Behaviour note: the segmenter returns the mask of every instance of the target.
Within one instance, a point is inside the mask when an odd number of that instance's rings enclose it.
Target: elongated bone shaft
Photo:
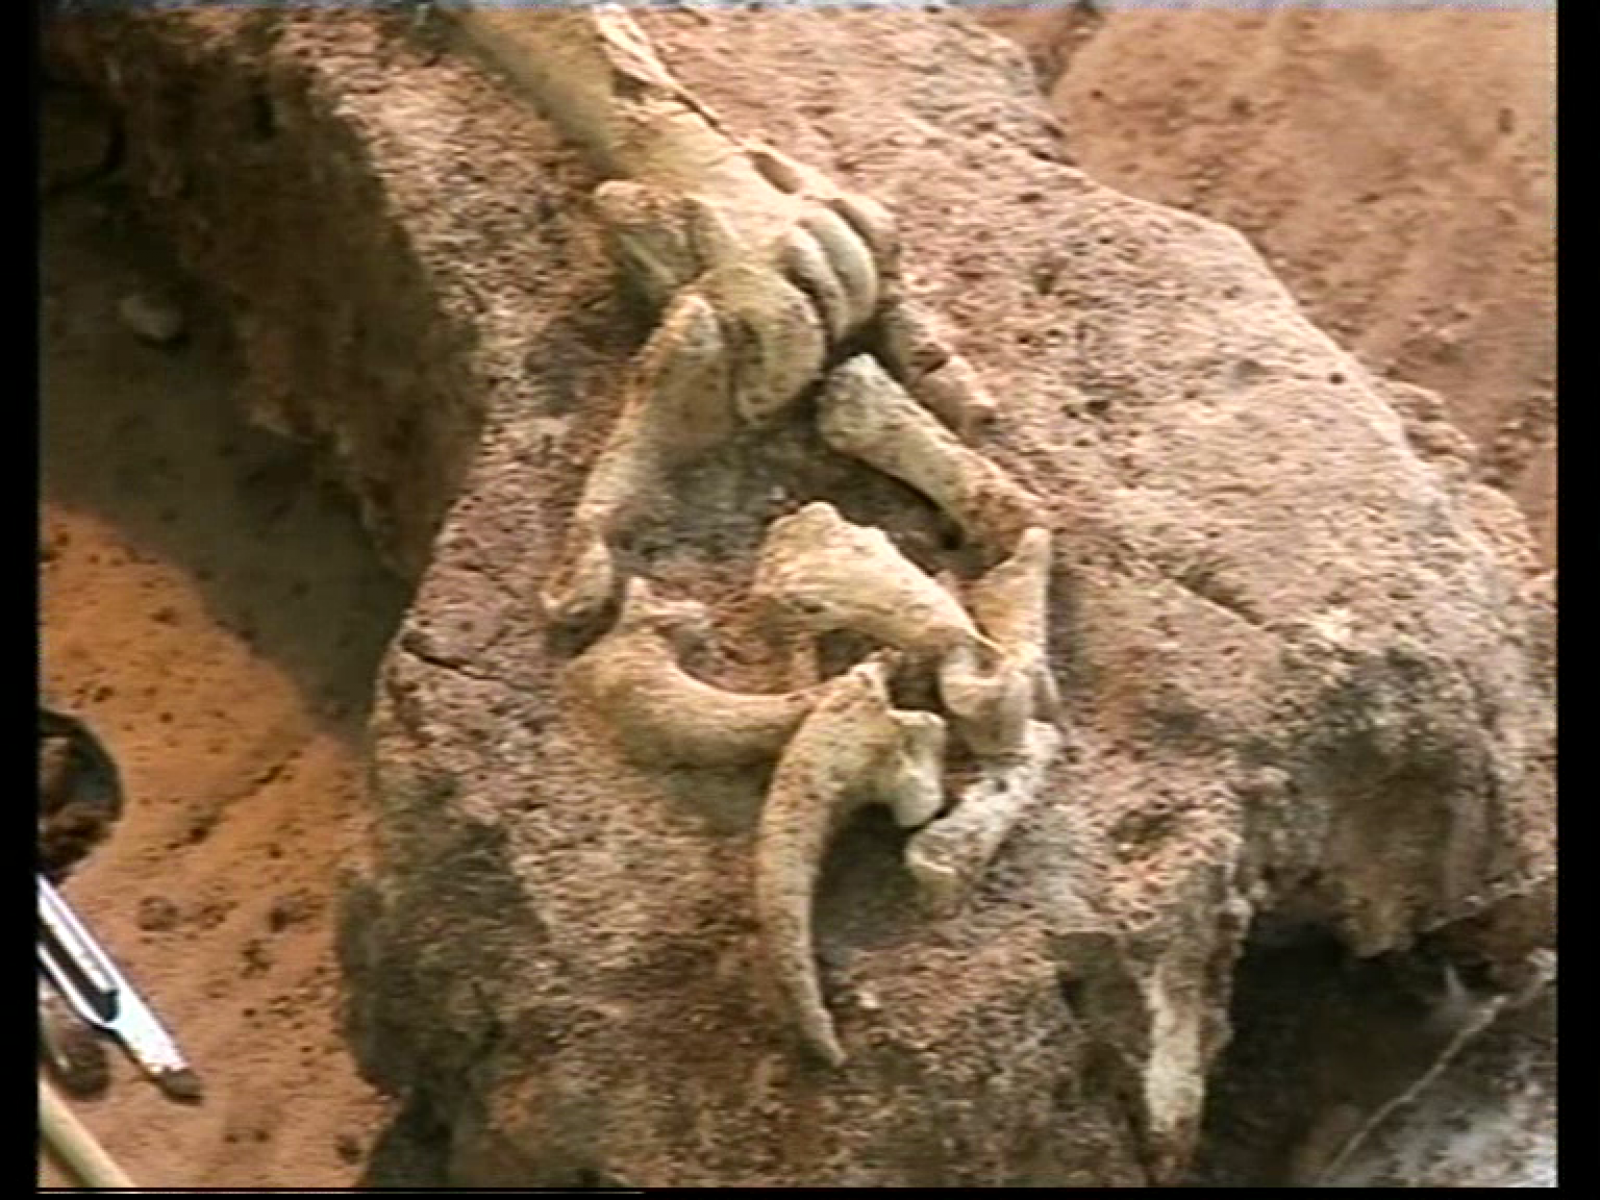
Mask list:
[[[1055,727],[1042,721],[1029,724],[1024,753],[991,766],[980,780],[964,792],[951,812],[915,834],[906,848],[906,862],[931,908],[941,912],[953,911],[983,873],[1013,829],[1036,800],[1048,769],[1061,749],[1062,737]]]
[[[796,626],[815,634],[848,629],[912,654],[939,657],[955,645],[978,641],[976,626],[954,597],[906,558],[880,530],[847,523],[827,502],[816,502],[772,524],[761,550],[752,592]]]
[[[1040,523],[1041,504],[993,462],[964,445],[951,431],[919,404],[870,356],[862,355],[848,360],[831,374],[821,402],[820,429],[830,446],[916,488],[948,514],[972,540],[1008,554],[1024,529]]]
[[[902,822],[939,809],[938,780],[943,747],[942,724],[934,714],[897,713],[891,709],[886,684],[887,664],[872,658],[830,682],[779,761],[763,813],[756,852],[756,910],[764,959],[790,1022],[808,1046],[833,1066],[846,1058],[826,1006],[816,970],[813,919],[815,889],[829,841],[858,807],[873,801],[892,804]]]
[[[730,765],[776,758],[818,698],[816,691],[775,694],[735,693],[707,683],[688,674],[678,662],[671,623],[691,606],[670,604],[656,599],[642,579],[630,580],[623,610],[615,629],[573,663],[572,679],[601,715],[616,728],[628,757],[651,764]]]

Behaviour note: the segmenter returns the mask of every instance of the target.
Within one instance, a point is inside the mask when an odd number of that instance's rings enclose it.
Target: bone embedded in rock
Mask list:
[[[970,440],[994,418],[998,404],[968,360],[953,353],[942,365],[922,376],[912,388],[915,398],[963,439]]]
[[[984,642],[955,646],[938,665],[939,695],[952,717],[959,735],[973,753],[983,758],[1011,753],[1023,742],[1033,711],[1033,683],[1029,674],[1016,668],[1011,659]]]
[[[705,766],[734,765],[776,758],[818,698],[815,691],[774,694],[736,693],[692,677],[678,662],[679,647],[690,637],[703,637],[709,622],[702,605],[659,598],[643,579],[630,579],[619,618],[612,630],[573,663],[570,674],[578,691],[616,732],[627,756],[642,763]]]
[[[830,376],[821,401],[820,429],[830,446],[918,489],[950,516],[972,540],[1007,554],[1025,529],[1040,522],[1041,504],[998,466],[966,446],[918,403],[870,356],[860,355],[839,366]]]
[[[827,355],[827,336],[813,300],[774,266],[758,259],[737,261],[704,276],[699,287],[722,321],[729,354],[735,407],[741,419],[758,424],[779,414],[819,377]]]
[[[1032,688],[1032,715],[1053,721],[1059,717],[1059,694],[1048,661],[1048,593],[1053,541],[1049,529],[1035,526],[1024,532],[1013,554],[970,585],[967,602],[981,631],[1000,647],[1008,667],[1026,675]]]
[[[918,655],[939,658],[955,646],[977,641],[978,631],[961,605],[937,582],[905,558],[882,531],[849,523],[830,504],[818,501],[772,523],[759,554],[752,594],[773,608],[785,624],[817,634],[847,629],[886,645]]]
[[[943,772],[947,735],[945,722],[938,714],[922,711],[891,712],[891,717],[900,728],[901,738],[897,751],[889,758],[880,774],[879,789],[900,828],[918,828],[936,817],[943,805]]]
[[[908,843],[905,860],[930,909],[944,914],[956,908],[987,868],[1006,839],[1037,798],[1047,772],[1062,747],[1062,734],[1051,724],[1036,721],[1029,724],[1023,753],[987,765],[980,779],[963,792],[950,813],[917,832]]]
[[[823,685],[823,694],[779,759],[758,832],[755,870],[756,908],[762,956],[790,1022],[808,1046],[834,1067],[846,1058],[823,998],[816,968],[812,915],[817,881],[829,841],[855,809],[868,802],[903,803],[907,787],[923,797],[917,803],[924,807],[928,799],[922,791],[941,743],[927,714],[898,713],[891,708],[887,687],[888,661],[873,657]]]
[[[970,440],[979,429],[993,419],[998,404],[968,360],[953,350],[953,336],[933,310],[906,295],[901,287],[893,287],[885,292],[879,314],[880,352],[893,373],[904,383],[914,398],[963,439]]]
[[[695,201],[678,194],[626,180],[613,180],[600,184],[593,193],[595,211],[613,258],[657,310],[664,307],[673,296],[705,271],[709,263],[695,236]]]
[[[729,394],[729,377],[721,326],[708,302],[693,292],[684,292],[673,302],[631,371],[624,408],[588,474],[567,534],[566,550],[555,582],[541,595],[546,616],[559,623],[582,621],[600,610],[613,596],[618,582],[610,542],[660,501],[667,491],[670,471],[729,437],[736,424]]]

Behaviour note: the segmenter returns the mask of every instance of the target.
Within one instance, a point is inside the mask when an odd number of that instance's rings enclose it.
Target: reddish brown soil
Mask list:
[[[43,503],[40,517],[44,701],[87,721],[120,764],[127,809],[115,831],[69,882],[64,892],[178,1037],[208,1090],[202,1108],[174,1106],[118,1058],[108,1096],[75,1108],[139,1184],[155,1186],[349,1185],[384,1110],[357,1078],[336,1027],[338,990],[330,918],[341,860],[361,831],[361,739],[369,681],[404,600],[401,587],[379,569],[347,504],[310,484],[297,449],[240,427],[229,398],[234,372],[219,313],[182,282],[109,194],[80,191],[46,206],[43,235]],[[190,324],[186,341],[169,349],[141,343],[116,317],[123,295],[173,289]]]
[[[229,399],[235,368],[216,306],[180,280],[107,189],[90,186],[51,201],[45,211],[43,325],[42,667],[46,702],[88,720],[120,761],[129,807],[117,830],[65,890],[175,1031],[208,1086],[203,1108],[175,1107],[118,1060],[109,1096],[77,1108],[139,1183],[155,1186],[349,1186],[386,1112],[357,1077],[340,1039],[331,916],[341,862],[359,841],[362,812],[360,744],[369,682],[405,594],[377,565],[347,504],[313,484],[296,449],[240,427]],[[1554,556],[1553,34],[1547,17],[1522,14],[1124,14],[1109,20],[1044,9],[990,16],[1032,48],[1078,164],[1110,185],[1234,223],[1259,245],[1317,320],[1381,371],[1440,390],[1483,451],[1484,468],[1525,504],[1550,562]],[[127,293],[172,288],[189,320],[183,343],[162,350],[139,342],[115,315]]]
[[[1434,11],[1121,12],[1095,16],[1089,4],[993,10],[985,20],[1027,47],[1077,164],[1098,180],[1127,193],[1194,211],[1235,226],[1250,238],[1317,322],[1380,374],[1439,391],[1457,424],[1478,444],[1485,481],[1507,488],[1529,516],[1545,566],[1555,562],[1555,12],[1474,12],[1457,5]]]

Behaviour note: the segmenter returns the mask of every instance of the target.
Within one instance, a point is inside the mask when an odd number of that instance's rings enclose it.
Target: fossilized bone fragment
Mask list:
[[[789,1019],[807,1045],[835,1067],[846,1059],[822,996],[816,968],[812,911],[816,885],[829,841],[858,807],[875,802],[890,804],[903,825],[927,820],[940,806],[939,782],[944,745],[943,724],[936,714],[897,712],[890,707],[886,660],[874,657],[824,685],[824,693],[780,758],[762,816],[755,853],[756,911],[763,958]]]
[[[854,631],[919,658],[938,660],[957,646],[975,643],[980,636],[971,618],[952,595],[902,555],[883,531],[847,522],[829,503],[815,502],[771,524],[761,549],[751,593],[775,610],[781,620],[814,635],[841,630]]]
[[[1052,551],[1052,534],[1041,526],[1025,530],[1013,554],[973,583],[968,590],[968,604],[981,631],[1000,647],[1007,667],[1025,676],[1030,682],[1031,715],[1052,721],[1058,719],[1060,707],[1058,691],[1048,663],[1048,593]]]
[[[633,367],[622,412],[591,469],[569,527],[566,553],[554,583],[542,596],[546,613],[555,621],[579,620],[595,612],[613,597],[617,582],[610,542],[666,493],[670,471],[728,437],[735,427],[727,359],[721,326],[709,304],[695,293],[684,293],[675,301]]]
[[[1016,745],[1032,712],[1032,678],[1000,643],[985,636],[953,594],[904,557],[883,532],[845,521],[830,504],[818,501],[772,524],[761,549],[751,593],[773,611],[780,627],[812,636],[844,630],[856,633],[908,654],[915,662],[936,666],[941,697],[962,739],[978,754],[1000,753]]]
[[[951,912],[980,877],[1029,807],[1035,802],[1047,772],[1060,749],[1063,735],[1050,723],[1034,721],[1027,726],[1022,752],[985,763],[980,779],[962,792],[951,812],[918,831],[907,845],[905,860],[931,909],[938,912]]]
[[[880,316],[880,352],[916,400],[965,440],[992,418],[998,406],[969,361],[952,350],[951,336],[933,310],[906,296],[901,288],[893,288],[884,296]]]
[[[1000,664],[987,676],[941,684],[954,712],[965,688],[985,686],[999,690],[1007,699],[996,707],[1002,718],[978,726],[982,743],[974,747],[985,759],[980,779],[962,793],[952,811],[916,834],[906,848],[906,862],[933,911],[949,912],[960,903],[1036,798],[1064,739],[1054,723],[1059,717],[1059,697],[1048,663],[1048,590],[1052,539],[1047,529],[1033,526],[1022,535],[1013,554],[968,587],[968,602],[982,631],[1000,650]],[[948,673],[960,654],[947,659],[943,670]]]
[[[643,579],[630,579],[621,613],[614,628],[573,663],[571,677],[577,689],[617,731],[628,757],[651,764],[732,765],[776,758],[820,695],[815,690],[777,694],[738,693],[716,687],[690,675],[679,663],[679,653],[710,630],[705,607],[693,601],[667,601],[657,596]]]
[[[971,539],[1008,554],[1023,530],[1040,522],[1041,503],[994,463],[964,445],[954,434],[923,408],[870,356],[860,355],[833,370],[821,399],[820,430],[830,446],[916,488],[948,514]]]

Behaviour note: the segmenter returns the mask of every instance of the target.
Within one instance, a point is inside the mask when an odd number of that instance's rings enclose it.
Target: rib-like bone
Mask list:
[[[649,764],[733,765],[777,757],[819,697],[815,690],[775,694],[734,693],[706,683],[688,674],[679,664],[678,655],[688,638],[703,637],[710,624],[703,606],[695,602],[665,600],[656,596],[644,580],[636,577],[629,581],[617,626],[573,663],[571,678],[579,690],[618,731],[627,756]]]
[[[755,862],[756,908],[763,956],[786,1013],[806,1044],[834,1067],[846,1059],[822,996],[816,969],[812,912],[816,885],[829,841],[856,809],[870,802],[891,803],[902,824],[939,809],[939,778],[944,741],[942,721],[934,714],[897,712],[889,706],[887,661],[874,657],[824,685],[824,695],[808,715],[779,760],[760,824]]]
[[[831,374],[821,402],[820,430],[828,444],[921,491],[955,520],[972,540],[1009,553],[1024,529],[1039,523],[1040,503],[993,462],[967,447],[931,414],[912,400],[902,387],[870,356],[862,355],[848,360]]]
[[[983,873],[1003,843],[1037,797],[1047,771],[1062,746],[1062,734],[1050,723],[1035,721],[1028,724],[1023,753],[987,764],[980,779],[961,794],[952,812],[918,831],[908,843],[904,860],[922,890],[928,906],[936,912],[951,912]]]

